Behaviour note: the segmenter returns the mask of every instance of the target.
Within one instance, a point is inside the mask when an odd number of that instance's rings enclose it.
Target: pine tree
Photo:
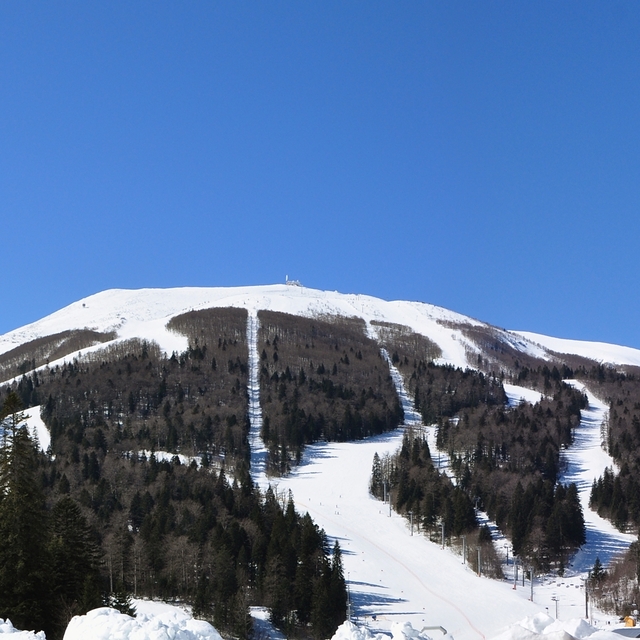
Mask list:
[[[83,614],[102,605],[102,598],[98,566],[99,554],[97,545],[94,541],[91,530],[82,514],[78,505],[69,497],[65,495],[54,507],[51,518],[52,532],[50,551],[52,560],[54,601],[56,613],[56,621],[59,631],[63,632],[72,616]]]
[[[50,631],[50,609],[51,605],[50,578],[50,556],[48,552],[48,526],[44,498],[36,473],[36,459],[37,453],[24,423],[25,417],[20,411],[20,398],[11,391],[5,400],[1,416],[2,439],[0,447],[0,557],[0,615],[11,619],[18,628]]]
[[[379,456],[377,452],[375,452],[373,457],[372,472],[370,484],[370,491],[372,495],[379,498],[382,492],[383,478],[381,461]]]
[[[607,574],[603,567],[599,557],[596,557],[593,568],[590,573],[591,583],[594,586],[599,586],[602,581],[603,581]]]
[[[513,495],[509,520],[511,531],[513,548],[516,555],[520,555],[522,551],[526,539],[528,514],[525,508],[525,497],[522,485],[519,480]]]
[[[332,624],[332,635],[340,624],[345,621],[347,610],[347,594],[342,562],[342,556],[340,546],[337,540],[334,545],[331,566],[329,597],[330,608],[328,613]]]

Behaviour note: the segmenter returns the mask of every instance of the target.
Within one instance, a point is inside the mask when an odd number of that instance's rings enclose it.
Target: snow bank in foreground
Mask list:
[[[621,636],[610,631],[598,630],[583,619],[574,619],[562,622],[554,619],[542,612],[512,625],[492,640],[620,640]],[[339,627],[331,640],[390,640],[389,636],[383,633],[373,634],[365,627],[359,627],[350,622],[345,622]],[[414,629],[410,623],[394,623],[391,628],[392,640],[432,640],[425,633]],[[434,634],[435,640],[441,640],[440,631],[429,631]],[[444,640],[453,640],[450,635],[446,635]]]
[[[389,640],[389,635],[380,633],[378,634],[373,634],[365,627],[359,627],[349,621],[345,621],[337,630],[331,640]],[[398,622],[391,625],[392,640],[407,640],[411,639],[420,640],[431,640],[430,636],[413,628],[411,624],[407,622],[403,623]],[[449,636],[447,636],[448,640],[454,640]],[[436,631],[439,637],[441,632]]]
[[[555,620],[544,613],[539,613],[534,616],[525,619],[511,626],[492,640],[571,640],[575,639],[582,640],[620,640],[620,636],[610,631],[598,630],[583,619],[574,619],[567,621]]]
[[[76,616],[70,621],[64,636],[64,640],[222,640],[221,636],[209,623],[191,618],[188,614],[175,607],[166,607],[159,611],[148,614],[138,611],[136,619],[107,607],[93,610],[82,616]]]
[[[0,635],[5,634],[9,635],[10,634],[14,636],[11,640],[45,640],[45,636],[44,632],[25,631],[21,631],[14,628],[10,620],[8,618],[6,621],[0,618]]]

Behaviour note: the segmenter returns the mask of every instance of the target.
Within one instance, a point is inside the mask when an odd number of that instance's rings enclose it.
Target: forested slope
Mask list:
[[[260,378],[263,413],[263,438],[269,449],[271,469],[285,473],[293,462],[299,460],[304,445],[321,439],[342,441],[359,439],[398,427],[404,415],[390,377],[388,365],[380,353],[379,345],[365,335],[365,322],[356,318],[307,319],[275,312],[261,311],[258,349],[261,361]]]
[[[250,636],[249,604],[269,606],[275,624],[303,636],[326,637],[344,618],[346,591],[338,549],[332,554],[325,537],[308,516],[296,514],[289,496],[261,495],[250,479],[248,462],[246,310],[220,309],[185,314],[172,320],[170,327],[189,336],[189,350],[166,358],[153,343],[126,341],[82,359],[23,376],[13,389],[25,405],[41,404],[43,417],[51,432],[51,457],[32,453],[35,483],[44,496],[40,529],[47,532],[45,550],[66,545],[46,523],[69,501],[78,508],[77,522],[86,522],[86,545],[95,544],[91,566],[96,576],[89,599],[68,597],[60,615],[66,619],[108,593],[182,599],[192,602],[197,613],[211,618],[220,630],[242,638]],[[27,623],[32,618],[11,608],[9,586],[15,578],[8,563],[0,580],[0,606]],[[59,562],[43,563],[44,576],[55,576]],[[47,629],[53,638],[63,627],[58,615],[57,626]],[[55,597],[41,599],[53,608]],[[7,420],[16,413],[6,409]],[[61,591],[73,593],[71,584]],[[322,613],[313,607],[322,602]]]
[[[460,535],[476,527],[473,505],[481,506],[512,540],[515,553],[547,569],[553,564],[561,567],[567,560],[567,553],[585,542],[584,521],[575,484],[566,487],[558,483],[561,449],[569,445],[586,401],[583,395],[565,383],[546,366],[530,369],[518,364],[518,377],[544,390],[545,396],[535,405],[524,403],[509,408],[502,382],[505,373],[486,375],[479,371],[440,365],[415,355],[429,353],[427,344],[417,351],[406,331],[386,331],[385,343],[426,425],[437,425],[437,447],[448,455],[455,475],[455,485],[435,469],[424,433],[417,431],[406,438],[401,451],[391,460],[387,474],[397,510],[408,513],[429,531],[441,522],[452,535]],[[380,497],[381,489],[374,463],[373,492]]]

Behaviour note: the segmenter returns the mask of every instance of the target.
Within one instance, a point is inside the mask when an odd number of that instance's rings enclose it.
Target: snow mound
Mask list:
[[[76,616],[70,621],[64,636],[64,640],[222,640],[220,634],[207,622],[193,619],[189,615],[175,607],[166,607],[159,611],[150,614],[140,613],[134,618],[110,608],[103,607],[93,610],[82,616]]]
[[[615,640],[619,640],[620,636],[608,631],[599,630],[589,624],[586,620],[577,618],[566,621],[555,620],[545,613],[541,612],[512,625],[492,640]]]
[[[12,640],[45,640],[45,635],[43,631],[38,632],[30,631],[22,631],[15,629],[9,619],[4,620],[0,617],[0,634],[13,635]]]
[[[359,627],[349,621],[345,621],[336,631],[331,640],[389,640],[389,636],[381,633],[373,634],[365,627]],[[432,640],[429,636],[415,629],[408,621],[404,623],[395,623],[391,626],[392,640],[407,640],[411,639],[422,640]]]

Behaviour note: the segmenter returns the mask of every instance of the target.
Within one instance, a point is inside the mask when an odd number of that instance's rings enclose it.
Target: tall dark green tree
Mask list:
[[[383,479],[382,466],[380,458],[377,452],[375,452],[373,460],[370,484],[370,493],[378,498],[382,493]]]
[[[334,545],[331,566],[330,591],[329,595],[330,601],[330,606],[329,613],[334,630],[345,621],[347,610],[347,592],[342,561],[342,555],[339,543],[337,539]]]
[[[0,617],[9,618],[17,628],[50,631],[50,613],[51,603],[50,576],[51,558],[48,548],[48,524],[44,497],[36,472],[37,467],[36,452],[24,421],[26,417],[20,411],[21,405],[19,397],[11,391],[5,400],[1,415],[2,439],[0,445],[0,555]]]
[[[50,546],[53,574],[53,591],[55,610],[55,621],[61,636],[72,616],[83,614],[102,605],[102,592],[99,573],[99,551],[90,529],[76,502],[66,495],[59,500],[53,509],[50,520],[52,528]]]

